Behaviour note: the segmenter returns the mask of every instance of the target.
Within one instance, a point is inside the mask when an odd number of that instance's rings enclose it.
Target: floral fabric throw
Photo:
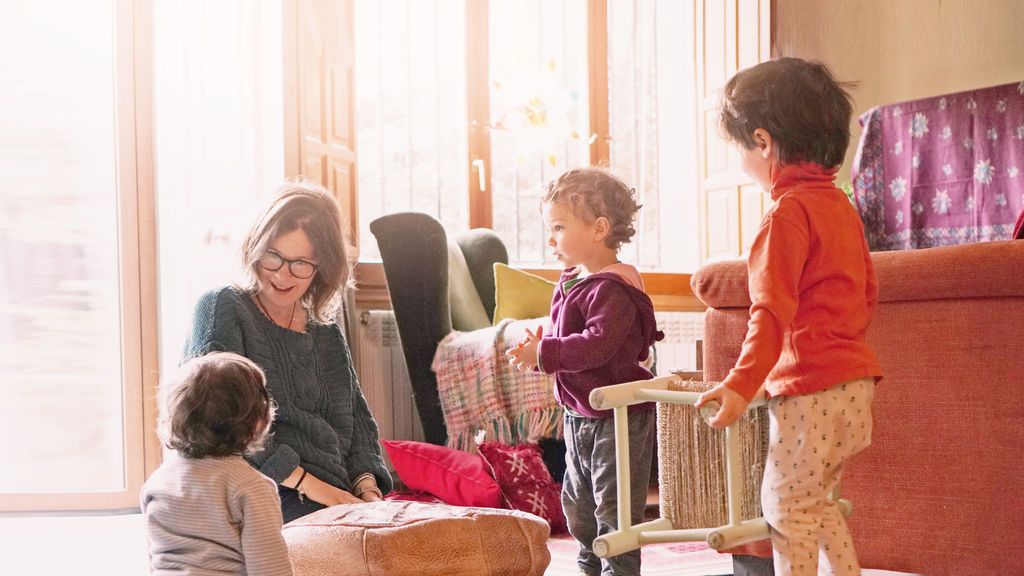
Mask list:
[[[1020,82],[873,108],[859,118],[863,131],[851,171],[856,202],[871,250],[897,250],[1010,239],[1017,216],[1024,208],[1024,82]]]

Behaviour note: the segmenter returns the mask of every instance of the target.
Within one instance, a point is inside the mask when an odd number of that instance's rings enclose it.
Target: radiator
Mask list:
[[[661,376],[670,374],[673,370],[699,370],[702,366],[702,360],[699,356],[699,351],[697,342],[703,339],[704,318],[705,314],[701,312],[661,312],[656,314],[659,329],[665,333],[665,339],[655,345],[656,351],[656,375]]]
[[[389,311],[365,310],[360,312],[352,326],[356,335],[351,340],[352,352],[361,387],[379,427],[382,439],[423,441],[423,434],[406,367],[393,312]],[[665,375],[674,370],[695,370],[700,368],[696,342],[703,338],[704,313],[665,312],[657,314],[658,326],[665,334],[665,339],[656,344],[657,375]]]
[[[389,311],[364,311],[358,314],[358,321],[353,323],[355,334],[351,344],[354,361],[362,390],[371,411],[378,424],[382,439],[423,441],[423,434],[419,416],[416,408],[393,312]]]

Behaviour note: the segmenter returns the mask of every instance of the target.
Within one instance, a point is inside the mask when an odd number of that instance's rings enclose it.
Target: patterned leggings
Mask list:
[[[874,378],[846,382],[813,394],[775,397],[769,401],[770,425],[770,444],[762,488],[762,505],[765,517],[771,527],[775,572],[778,576],[833,575],[860,575],[860,570],[850,533],[837,504],[827,497],[839,483],[845,461],[870,445],[872,432],[871,407],[874,395]]]

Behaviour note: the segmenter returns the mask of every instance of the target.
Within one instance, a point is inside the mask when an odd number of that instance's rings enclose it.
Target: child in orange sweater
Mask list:
[[[823,65],[785,57],[741,71],[729,80],[723,92],[720,123],[724,133],[739,146],[743,170],[770,193],[775,203],[765,216],[748,258],[749,289],[752,303],[747,333],[738,362],[721,384],[704,394],[697,405],[714,400],[722,405],[710,422],[715,427],[726,427],[740,416],[763,384],[769,398],[770,444],[762,488],[762,508],[771,530],[776,575],[818,575],[819,561],[825,574],[860,575],[851,537],[837,504],[827,496],[839,483],[845,461],[871,444],[871,409],[876,381],[882,376],[878,362],[865,337],[877,300],[877,285],[861,221],[845,195],[833,182],[849,142],[852,107],[848,93]]]

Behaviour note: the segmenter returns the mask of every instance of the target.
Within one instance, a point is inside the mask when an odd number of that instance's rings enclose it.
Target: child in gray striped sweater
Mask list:
[[[266,389],[264,372],[252,361],[234,353],[213,352],[185,363],[178,379],[161,390],[160,437],[169,450],[164,461],[143,487],[140,501],[148,533],[151,574],[258,575],[292,575],[292,570],[282,532],[282,513],[275,483],[255,470],[242,456],[260,450],[267,436],[274,414],[274,406]]]

